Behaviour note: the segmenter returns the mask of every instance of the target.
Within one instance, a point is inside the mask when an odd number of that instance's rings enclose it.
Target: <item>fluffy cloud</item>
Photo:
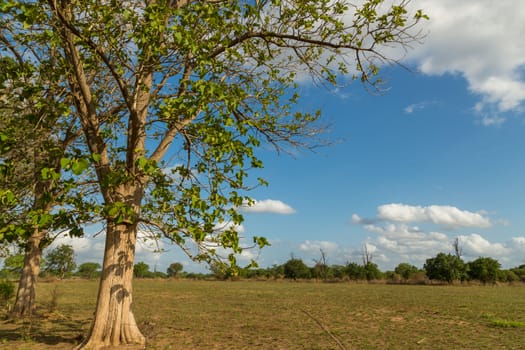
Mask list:
[[[47,246],[45,253],[63,244],[71,245],[75,253],[75,257],[78,265],[84,262],[97,262],[102,263],[104,253],[105,239],[105,232],[98,234],[87,234],[83,237],[70,237],[67,233],[61,235],[54,240],[48,248]],[[162,240],[154,239],[151,233],[139,230],[135,250],[136,257],[135,262],[144,261],[151,264],[158,262],[161,252],[167,248],[168,244]]]
[[[313,241],[307,240],[300,244],[299,249],[305,252],[318,254],[322,249],[325,253],[330,254],[336,252],[338,249],[338,244],[333,242],[327,241]]]
[[[416,227],[410,227],[404,224],[388,224],[384,226],[367,224],[362,226],[366,231],[377,236],[368,238],[367,242],[371,245],[375,246],[374,261],[384,263],[382,268],[387,269],[393,268],[401,262],[408,262],[417,266],[422,267],[426,259],[433,257],[440,252],[453,253],[453,242],[457,236],[462,252],[462,258],[466,261],[470,261],[482,256],[486,256],[494,258],[507,267],[512,267],[523,263],[522,258],[525,248],[525,237],[514,237],[508,242],[492,242],[476,233],[454,236],[450,236],[440,232],[426,232]]]
[[[462,75],[467,81],[472,92],[481,96],[481,100],[475,108],[482,113],[486,126],[503,123],[502,117],[490,116],[492,111],[501,112],[520,110],[525,100],[525,83],[523,73],[525,65],[525,43],[522,39],[522,35],[525,31],[525,7],[522,0],[493,1],[489,0],[428,0],[423,3],[415,3],[414,6],[423,7],[430,18],[427,24],[428,32],[423,44],[410,51],[408,59],[416,64],[424,74],[439,75],[447,73]]]
[[[416,256],[423,255],[429,258],[428,252],[437,252],[451,249],[450,241],[447,235],[437,232],[425,232],[417,227],[412,227],[402,224],[389,224],[385,226],[367,225],[363,226],[367,231],[378,235],[377,239],[372,240],[379,250],[404,257]]]
[[[97,235],[94,237],[91,235],[86,235],[83,237],[71,237],[66,233],[59,236],[48,246],[44,252],[44,255],[51,250],[56,248],[62,244],[71,245],[75,253],[75,258],[78,265],[84,262],[97,262],[102,263],[102,260],[104,252],[104,234]]]
[[[455,207],[451,206],[432,205],[427,207],[414,206],[403,204],[395,203],[391,204],[382,205],[378,207],[378,218],[383,220],[399,222],[428,222],[452,228],[457,227],[490,227],[491,223],[489,219],[485,217],[481,214],[459,209]]]
[[[492,243],[487,240],[478,234],[472,234],[468,235],[460,235],[458,238],[464,254],[468,256],[474,257],[483,256],[498,257],[502,257],[510,253],[511,249],[503,244],[499,243]]]
[[[265,199],[267,200],[256,201],[250,206],[247,205],[242,208],[242,211],[248,213],[268,213],[281,214],[286,215],[295,213],[295,210],[290,206],[279,200]]]
[[[408,262],[417,266],[422,267],[426,260],[440,252],[453,253],[453,241],[458,238],[462,252],[462,256],[465,261],[471,261],[483,255],[497,259],[505,267],[512,267],[522,264],[525,251],[525,237],[517,236],[502,242],[493,242],[477,233],[459,233],[455,230],[475,227],[484,228],[491,226],[491,222],[482,212],[475,213],[450,206],[431,206],[425,207],[402,204],[386,204],[378,207],[377,216],[371,219],[364,219],[356,214],[351,215],[353,223],[362,227],[368,233],[372,235],[366,238],[366,243],[375,246],[374,258],[384,270],[393,268],[401,262]],[[453,230],[447,234],[432,229],[432,225]],[[424,227],[409,225],[409,223],[422,223]]]
[[[525,252],[525,237],[513,237],[511,241],[511,243],[515,248],[516,249]]]

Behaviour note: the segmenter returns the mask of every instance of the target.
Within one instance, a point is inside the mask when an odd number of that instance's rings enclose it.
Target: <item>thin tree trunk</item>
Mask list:
[[[32,316],[35,310],[36,286],[36,281],[40,271],[40,266],[42,254],[40,243],[43,236],[42,232],[38,229],[35,229],[27,244],[26,249],[23,268],[19,282],[15,304],[11,313],[11,317],[16,317],[16,318]]]
[[[132,225],[108,223],[103,266],[95,315],[89,334],[85,341],[76,348],[81,349],[97,350],[106,347],[115,347],[134,344],[139,348],[145,348],[145,338],[139,330],[132,312],[132,284],[134,255],[136,239],[136,226]]]

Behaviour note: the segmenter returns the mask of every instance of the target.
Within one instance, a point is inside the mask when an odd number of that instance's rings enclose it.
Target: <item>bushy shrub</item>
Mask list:
[[[395,273],[401,276],[404,280],[408,280],[412,279],[419,270],[417,267],[408,263],[400,263],[395,269]]]
[[[468,270],[467,268],[469,279],[477,280],[483,283],[496,283],[500,274],[500,263],[496,260],[492,258],[488,257],[480,257],[473,261],[472,261],[467,264]]]
[[[2,281],[0,281],[0,305],[4,306],[8,305],[9,300],[14,297],[15,293],[15,286],[10,282],[6,280]]]
[[[427,259],[424,265],[424,269],[428,278],[432,280],[436,280],[445,281],[449,283],[460,280],[463,281],[466,277],[466,268],[462,259],[454,255],[442,253],[438,253],[436,257]]]
[[[291,279],[307,279],[311,277],[310,269],[301,259],[297,259],[292,257],[291,259],[287,261],[284,265],[284,277]]]

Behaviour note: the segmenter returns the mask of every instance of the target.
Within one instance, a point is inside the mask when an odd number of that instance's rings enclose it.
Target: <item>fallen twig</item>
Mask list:
[[[306,310],[302,309],[303,312],[318,324],[321,328],[322,329],[336,342],[340,349],[345,350],[346,350],[345,346],[342,343],[337,337],[333,334],[317,319],[310,313]]]

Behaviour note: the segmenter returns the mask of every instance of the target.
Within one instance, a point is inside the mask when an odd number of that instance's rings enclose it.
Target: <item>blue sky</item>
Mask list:
[[[241,259],[257,258],[261,266],[284,263],[292,254],[310,264],[320,255],[320,249],[326,252],[329,264],[343,264],[349,261],[359,262],[364,244],[382,270],[393,269],[399,262],[409,262],[421,268],[426,259],[440,252],[451,252],[454,238],[459,237],[466,261],[482,256],[490,256],[499,260],[505,268],[525,264],[525,112],[525,41],[520,37],[525,31],[525,4],[520,0],[493,1],[489,0],[414,0],[414,5],[425,9],[432,19],[423,27],[427,35],[422,44],[415,46],[402,61],[411,69],[383,67],[382,76],[389,90],[380,95],[368,93],[358,81],[332,92],[303,82],[300,109],[322,109],[325,120],[332,127],[327,137],[335,142],[332,146],[318,149],[315,153],[303,151],[293,157],[264,150],[260,152],[266,167],[258,174],[271,183],[250,193],[258,203],[246,213],[241,233],[248,238],[253,234],[266,236],[273,245],[260,251],[246,251]],[[182,261],[188,271],[203,271],[204,267],[188,262],[176,247],[163,244],[166,253],[158,254],[145,244],[138,246],[136,261],[144,261],[163,272],[171,262]],[[102,255],[102,239],[90,240],[86,238],[73,241],[79,262],[100,260]]]

